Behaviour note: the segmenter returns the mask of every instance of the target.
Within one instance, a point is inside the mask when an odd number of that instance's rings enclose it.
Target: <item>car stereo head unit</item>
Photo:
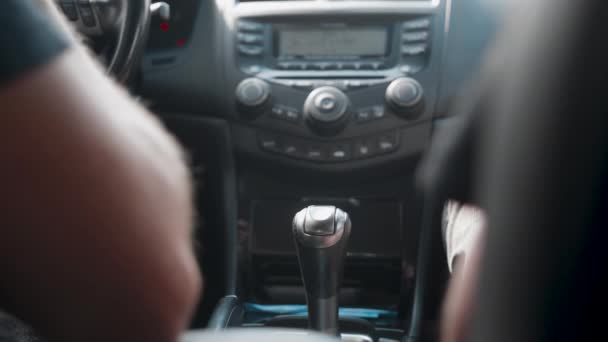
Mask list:
[[[238,71],[234,75],[234,103],[238,118],[263,130],[258,133],[258,144],[262,151],[302,161],[336,163],[384,157],[401,149],[398,127],[419,124],[433,114],[428,108],[424,84],[424,69],[430,65],[432,40],[433,16],[412,14],[403,16],[343,18],[339,20],[314,21],[309,18],[298,18],[288,21],[283,18],[239,18],[235,23],[234,46]]]
[[[273,25],[273,43],[274,57],[280,60],[348,60],[371,59],[383,59],[390,56],[391,45],[390,35],[392,31],[389,26],[379,26],[335,24],[305,25],[296,25],[284,24],[282,25]]]
[[[239,19],[237,26],[236,49],[238,53],[238,63],[243,71],[276,70],[304,70],[308,71],[323,70],[382,70],[403,66],[413,71],[422,69],[428,60],[431,22],[429,17],[418,17],[405,21],[330,22],[305,23],[301,22],[269,22]]]

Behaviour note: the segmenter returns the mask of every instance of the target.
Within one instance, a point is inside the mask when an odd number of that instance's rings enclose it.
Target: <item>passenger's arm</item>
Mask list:
[[[201,279],[192,250],[191,231],[193,214],[190,178],[180,148],[153,117],[131,100],[126,93],[104,75],[102,69],[89,58],[83,48],[73,46],[45,65],[31,71],[19,79],[0,86],[0,164],[0,298],[19,316],[52,341],[174,341],[178,333],[186,327],[200,292]]]
[[[468,215],[472,216],[464,220],[470,225],[472,221],[475,222],[474,233],[470,231],[472,227],[465,227],[468,235],[462,235],[464,239],[468,240],[466,243],[460,242],[462,248],[458,248],[461,252],[457,254],[453,254],[454,258],[449,259],[453,263],[451,268],[452,274],[443,306],[443,310],[441,324],[441,342],[462,342],[467,341],[478,287],[479,270],[481,266],[485,236],[485,219],[480,219],[479,212],[475,211],[471,213],[460,213],[460,215]]]
[[[466,263],[467,256],[471,253],[478,236],[485,230],[486,220],[484,212],[479,208],[473,205],[460,203],[456,201],[451,200],[446,203],[444,209],[442,227],[442,232],[448,265],[450,272],[455,272],[455,267],[457,263]]]

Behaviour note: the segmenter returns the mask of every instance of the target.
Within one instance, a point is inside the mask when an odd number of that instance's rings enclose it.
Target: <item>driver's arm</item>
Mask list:
[[[8,309],[30,324],[51,341],[175,341],[178,333],[186,327],[200,291],[201,279],[192,251],[191,234],[193,212],[190,178],[180,149],[158,122],[109,79],[84,50],[76,45],[32,7],[34,0],[3,0],[0,71],[0,309]],[[21,32],[28,23],[36,26],[33,31]]]

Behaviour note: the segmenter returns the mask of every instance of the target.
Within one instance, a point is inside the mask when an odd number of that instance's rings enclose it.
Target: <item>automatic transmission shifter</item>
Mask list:
[[[302,276],[306,292],[308,308],[309,324],[311,329],[338,336],[338,291],[341,285],[346,248],[351,229],[351,222],[347,213],[333,206],[311,206],[302,210],[295,215],[293,223],[293,232]]]

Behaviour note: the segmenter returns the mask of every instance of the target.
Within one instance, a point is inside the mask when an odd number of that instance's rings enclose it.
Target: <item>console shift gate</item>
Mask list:
[[[323,332],[334,336],[338,336],[338,293],[341,286],[346,247],[351,230],[351,222],[347,213],[333,206],[311,206],[302,210],[295,215],[293,223],[293,232],[307,300],[309,325],[311,329]]]

